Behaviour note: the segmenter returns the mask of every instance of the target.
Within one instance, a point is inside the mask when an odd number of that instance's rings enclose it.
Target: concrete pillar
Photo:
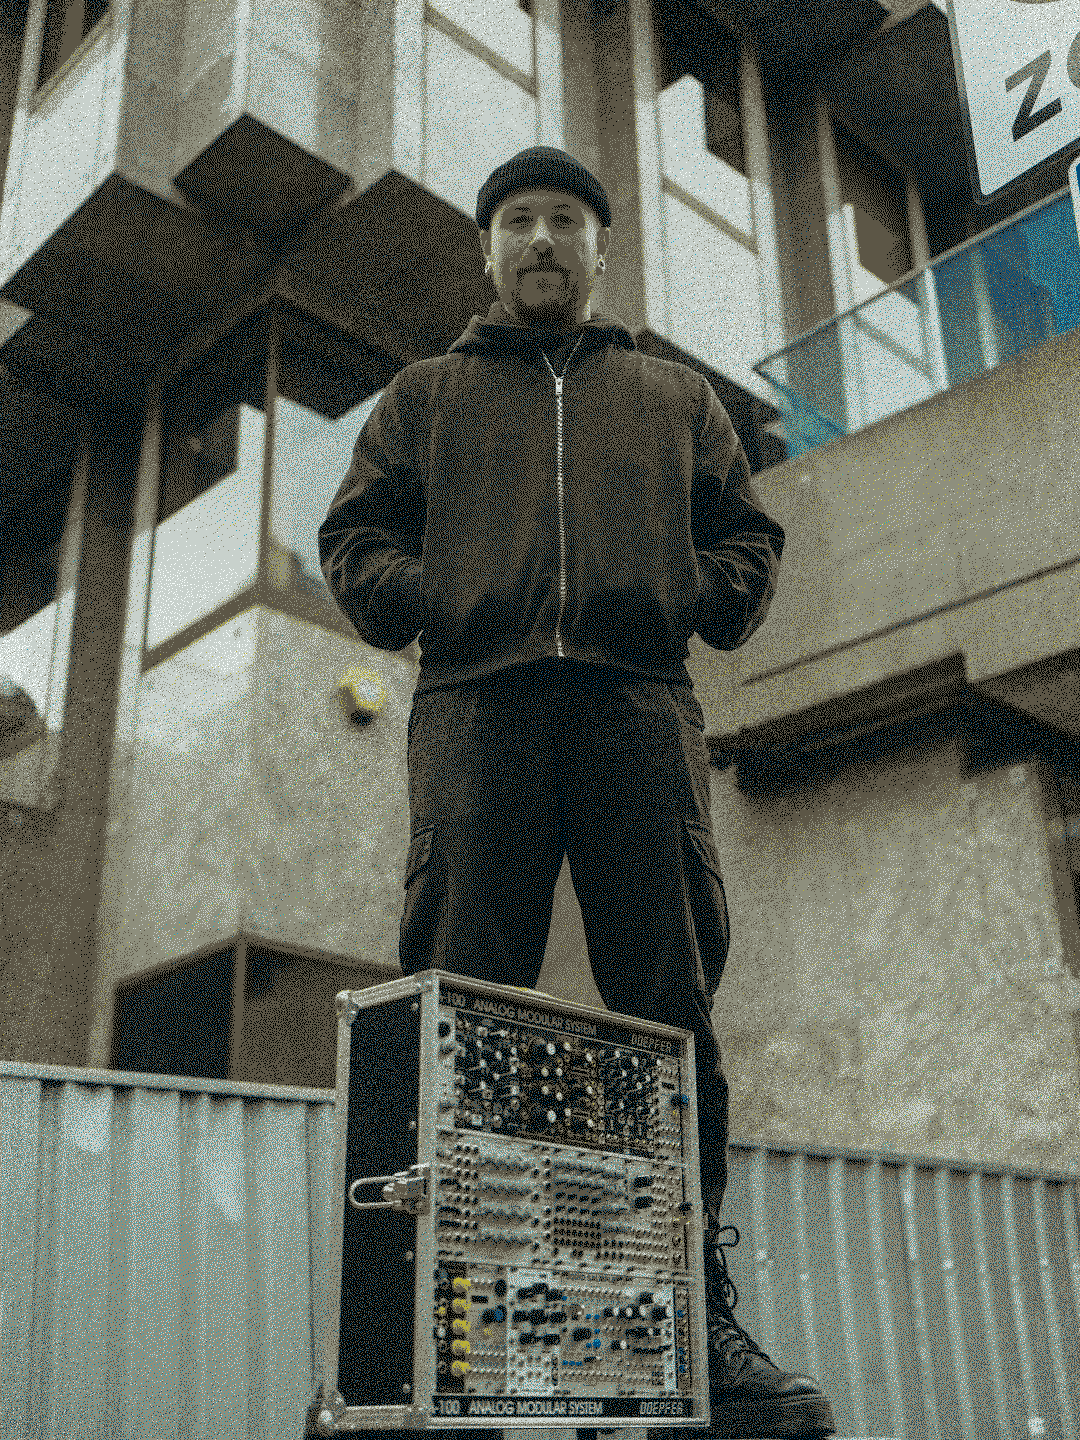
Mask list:
[[[128,571],[128,537],[138,449],[129,431],[119,425],[84,429],[75,493],[85,483],[85,513],[78,563],[70,661],[56,776],[59,802],[45,833],[35,824],[25,840],[6,847],[2,894],[7,932],[24,935],[27,946],[5,967],[4,1020],[0,1022],[0,1052],[10,1059],[74,1066],[86,1065],[96,974],[97,916],[106,833],[108,778],[113,752]]]
[[[983,370],[995,368],[1001,361],[1001,348],[997,322],[993,309],[986,270],[984,249],[977,241],[969,250],[972,288],[975,307],[978,339]]]
[[[748,38],[739,45],[739,94],[745,157],[750,188],[755,241],[757,246],[759,285],[766,353],[779,349],[785,341],[785,332],[778,238],[768,126],[760,58],[753,43]]]
[[[666,266],[651,6],[651,0],[632,0],[596,7],[595,48],[598,79],[597,122],[607,192],[612,209],[612,247],[618,247],[604,281],[609,314],[635,334],[646,328],[659,335],[668,334]]]
[[[0,285],[19,267],[21,257],[15,251],[16,220],[18,207],[17,196],[21,180],[23,159],[27,134],[29,108],[36,91],[48,0],[30,0],[24,32],[22,53],[4,180],[2,203],[0,207]]]
[[[559,29],[561,40],[561,80],[562,84],[564,147],[602,181],[608,190],[607,176],[604,172],[605,159],[599,142],[597,108],[598,67],[594,38],[591,0],[557,0],[559,11]]]
[[[754,43],[747,37],[739,45],[739,96],[745,161],[749,180],[763,331],[764,357],[781,349],[786,340],[779,245],[768,123],[760,58]],[[779,355],[769,368],[772,379],[786,387],[789,382],[787,358]],[[774,403],[781,397],[767,388],[768,398]]]
[[[564,148],[597,176],[614,202],[605,156],[599,142],[597,111],[598,70],[593,25],[593,9],[589,0],[558,0],[561,47],[561,82],[563,105]],[[591,316],[623,319],[613,314],[611,282],[617,268],[625,263],[625,235],[621,235],[613,223],[606,271],[597,275],[592,294]]]
[[[537,144],[566,150],[563,87],[563,58],[560,40],[561,34],[560,0],[534,0],[533,16],[534,68],[537,99]]]
[[[843,218],[843,199],[839,165],[832,122],[825,94],[818,90],[815,97],[818,151],[826,215],[830,267],[837,315],[850,309],[856,302],[853,280],[854,257],[851,252],[851,242]],[[848,431],[860,429],[865,422],[863,398],[864,390],[860,352],[855,316],[849,316],[837,321]]]
[[[0,196],[2,196],[4,180],[9,154],[9,147],[16,111],[21,64],[20,60],[22,35],[6,25],[0,25]]]
[[[424,0],[393,0],[392,17],[392,161],[393,170],[422,185],[425,136],[426,39],[424,21]]]
[[[931,257],[920,190],[914,177],[909,174],[905,177],[906,189],[906,201],[909,243],[913,269],[920,269],[930,264]]]
[[[124,620],[120,650],[113,747],[106,790],[106,832],[102,851],[101,886],[96,919],[95,969],[93,982],[87,1065],[96,1068],[109,1068],[111,1061],[115,948],[123,911],[124,861],[129,852],[121,842],[127,821],[127,806],[133,767],[152,562],[160,486],[161,423],[161,384],[156,382],[148,398],[134,495]]]
[[[906,179],[907,215],[909,240],[913,269],[922,270],[916,283],[923,340],[924,358],[930,380],[936,392],[948,388],[949,380],[941,327],[940,312],[934,274],[930,267],[931,257],[920,190],[913,176],[909,174]]]

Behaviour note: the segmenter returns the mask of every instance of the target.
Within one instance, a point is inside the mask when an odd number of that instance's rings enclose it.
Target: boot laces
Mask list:
[[[719,1273],[711,1277],[708,1287],[718,1313],[712,1325],[712,1341],[725,1361],[734,1359],[739,1352],[746,1352],[747,1362],[750,1354],[757,1354],[768,1361],[769,1357],[737,1324],[732,1310],[738,1302],[738,1292],[727,1271],[726,1258],[723,1253],[724,1248],[733,1248],[739,1243],[739,1233],[735,1225],[728,1225],[715,1232],[715,1244],[710,1240],[709,1248],[719,1266]],[[735,1239],[725,1242],[719,1237],[727,1230],[734,1231]]]

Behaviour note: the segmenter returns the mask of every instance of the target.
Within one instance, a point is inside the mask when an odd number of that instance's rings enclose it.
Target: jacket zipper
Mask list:
[[[541,352],[555,382],[556,394],[557,485],[560,544],[560,606],[555,631],[556,652],[559,657],[565,658],[561,635],[561,623],[565,609],[567,597],[566,556],[566,536],[565,532],[562,445],[563,417],[563,383],[569,362],[581,341],[580,335],[564,366],[563,375],[556,375],[546,354]]]

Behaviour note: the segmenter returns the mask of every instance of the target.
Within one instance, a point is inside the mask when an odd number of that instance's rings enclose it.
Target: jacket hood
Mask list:
[[[449,347],[447,353],[481,353],[506,350],[511,347],[534,347],[538,342],[540,331],[513,318],[499,300],[491,306],[486,317],[473,316],[462,335]],[[632,350],[637,348],[634,339],[628,330],[617,322],[597,316],[583,323],[582,330],[584,335],[583,348],[601,348],[611,345]]]

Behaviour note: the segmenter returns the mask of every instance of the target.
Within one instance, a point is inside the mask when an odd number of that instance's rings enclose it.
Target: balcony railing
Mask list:
[[[782,431],[790,458],[854,432],[1004,362],[1044,340],[1080,327],[1080,249],[1070,195],[1067,189],[939,257],[928,266],[809,331],[752,367],[778,391]]]

